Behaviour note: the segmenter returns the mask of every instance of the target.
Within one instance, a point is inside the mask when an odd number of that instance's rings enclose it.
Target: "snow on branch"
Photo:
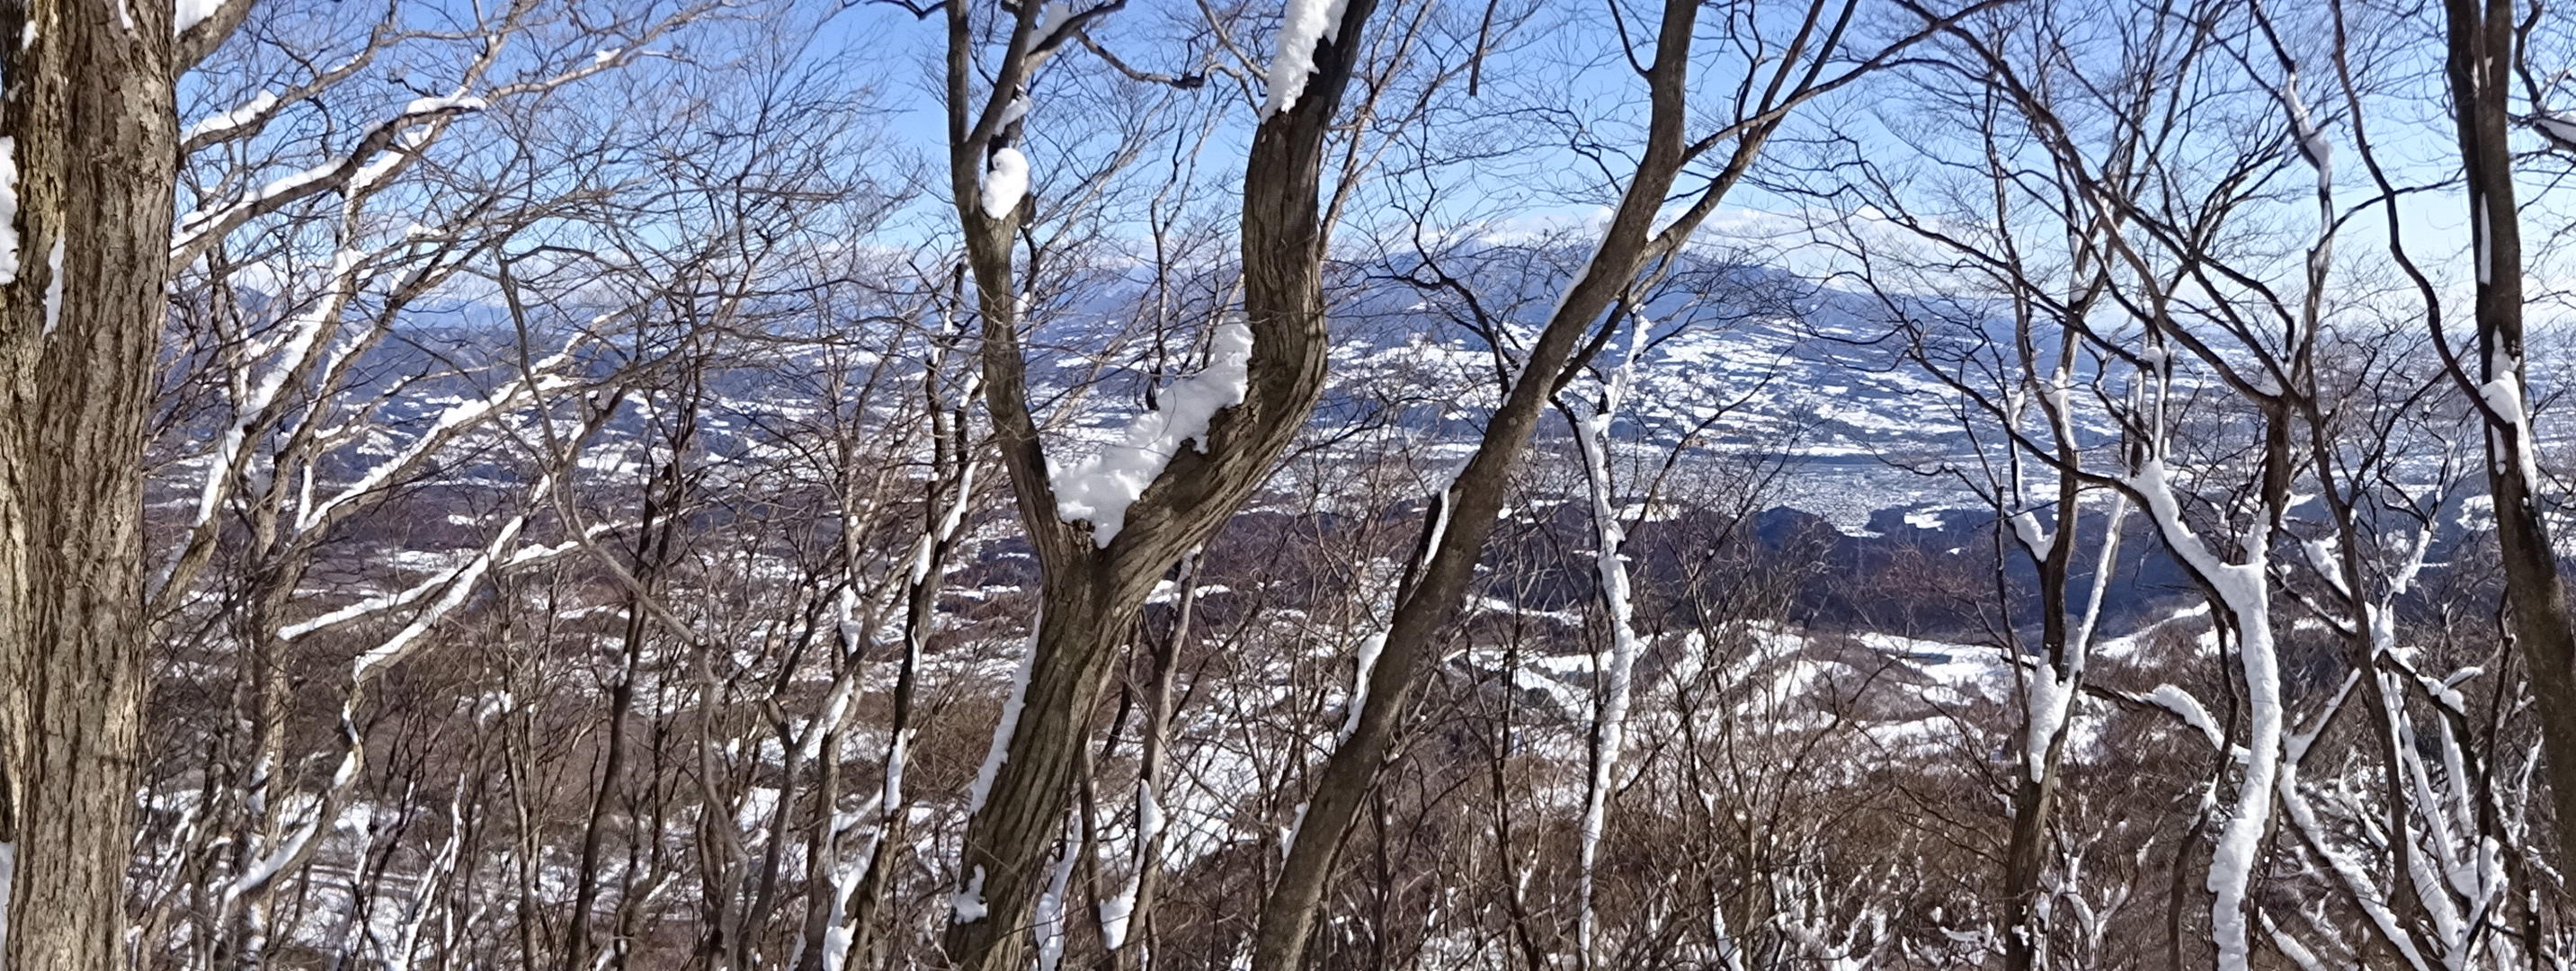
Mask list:
[[[416,603],[455,582],[467,568],[465,564],[440,572],[417,584],[399,591],[366,598],[307,620],[287,625],[280,629],[278,635],[281,640],[292,641],[319,631],[343,625],[359,619]],[[528,546],[522,548],[497,563],[500,568],[517,568],[550,561],[580,548],[578,540],[550,546]],[[614,530],[610,524],[592,524],[588,531],[594,538]]]
[[[415,126],[442,123],[455,116],[484,109],[482,99],[459,97],[420,99],[408,104],[404,110],[375,125],[346,152],[298,172],[274,179],[226,204],[194,210],[176,219],[171,247],[174,266],[192,263],[212,242],[253,219],[323,192],[338,190],[344,195],[359,195],[436,138],[439,128],[413,133]],[[392,152],[392,159],[379,161],[377,156]]]
[[[1304,87],[1314,68],[1315,55],[1320,44],[1335,41],[1347,0],[1288,0],[1281,25],[1276,36],[1276,49],[1266,75],[1267,97],[1260,114],[1264,118],[1291,109],[1302,95]]]
[[[563,372],[584,338],[577,338],[562,351],[536,363],[531,369],[534,378],[533,389],[528,376],[513,378],[487,396],[451,406],[406,449],[366,470],[332,497],[306,508],[297,518],[298,530],[307,530],[347,514],[358,500],[416,467],[463,432],[516,405],[523,397],[571,388],[580,383]]]
[[[182,144],[195,144],[241,130],[261,120],[281,104],[281,99],[275,92],[263,89],[250,100],[229,111],[203,119],[190,126],[181,137]]]
[[[373,254],[344,248],[335,254],[330,286],[323,297],[288,322],[278,344],[254,353],[254,359],[275,355],[277,359],[253,383],[237,392],[236,420],[227,427],[218,443],[201,489],[195,525],[202,527],[213,519],[239,472],[238,467],[248,435],[268,422],[291,378],[309,368],[320,351],[322,335],[339,320],[340,313],[356,292],[358,276],[372,261]]]
[[[2576,112],[2557,110],[2536,112],[2529,120],[2531,125],[2555,147],[2564,150],[2576,150]]]
[[[1247,394],[1253,341],[1249,327],[1240,322],[1228,322],[1216,328],[1206,369],[1175,382],[1163,391],[1157,407],[1135,418],[1116,440],[1098,453],[1049,471],[1060,519],[1069,523],[1089,521],[1096,546],[1107,547],[1123,528],[1126,511],[1158,477],[1185,444],[1193,444],[1204,452],[1209,425],[1217,411],[1240,404]]]
[[[275,179],[226,204],[194,210],[175,221],[172,244],[173,265],[187,266],[216,240],[255,218],[325,191],[337,191],[348,197],[362,194],[434,141],[455,117],[487,110],[491,104],[504,99],[547,92],[655,54],[641,47],[714,7],[702,3],[677,12],[653,25],[627,45],[602,49],[568,69],[544,77],[492,87],[482,96],[467,94],[501,48],[497,37],[487,45],[482,60],[468,70],[467,80],[449,95],[415,99],[369,129],[345,152],[302,171]],[[194,148],[200,136],[211,137],[262,121],[284,101],[304,97],[346,76],[375,55],[372,49],[327,72],[312,85],[282,99],[263,96],[237,110],[193,126],[183,144]],[[184,8],[189,3],[210,4],[209,11],[220,8],[222,0],[179,0]]]
[[[2325,138],[2321,130],[2313,121],[2308,106],[2299,90],[2297,77],[2294,71],[2288,78],[2279,94],[2289,113],[2292,136],[2300,157],[2315,170],[2321,188],[2331,187],[2333,174],[2332,143]]]
[[[463,566],[448,573],[441,595],[397,633],[361,654],[352,662],[351,679],[354,684],[365,684],[380,669],[399,660],[440,621],[468,598],[476,585],[516,542],[529,517],[523,513],[508,521],[490,543]],[[552,488],[553,477],[549,475],[540,480],[533,492],[541,496]]]
[[[2185,522],[2178,497],[2160,456],[2150,456],[2120,482],[2143,504],[2169,551],[2206,584],[2227,615],[2220,620],[2233,630],[2250,723],[2244,773],[2234,804],[2211,855],[2205,887],[2214,895],[2211,927],[2220,969],[2236,971],[2250,967],[2251,939],[2245,906],[2263,837],[2270,827],[2275,785],[2283,776],[2284,712],[2282,688],[2271,623],[2268,537],[2271,509],[2256,509],[2240,543],[2245,563],[2224,560]]]
[[[2136,696],[2138,701],[2160,708],[2172,714],[2186,725],[2200,733],[2214,751],[2224,751],[2226,747],[2223,733],[2207,708],[2194,696],[2184,689],[2169,683],[2160,685],[2144,695]]]
[[[980,185],[980,205],[987,217],[998,220],[1006,218],[1019,208],[1029,188],[1030,168],[1025,155],[1017,147],[1005,146],[992,151]]]

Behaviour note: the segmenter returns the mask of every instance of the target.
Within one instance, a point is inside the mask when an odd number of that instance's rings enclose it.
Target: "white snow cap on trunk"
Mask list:
[[[18,267],[19,235],[17,229],[18,202],[16,188],[18,171],[15,161],[13,137],[0,136],[0,286],[14,281]]]
[[[2321,184],[2330,183],[2333,168],[2332,145],[2314,122],[2293,78],[2281,95],[2288,105],[2293,136],[2298,151],[2303,159],[2319,173]]]
[[[1260,114],[1264,117],[1294,107],[1314,67],[1314,57],[1318,44],[1335,40],[1347,0],[1287,0],[1282,22],[1276,36],[1276,48],[1266,76],[1267,98]]]
[[[1242,403],[1248,390],[1248,367],[1254,343],[1250,330],[1242,322],[1229,322],[1216,328],[1206,370],[1175,382],[1163,391],[1158,407],[1137,417],[1116,440],[1099,453],[1050,471],[1060,519],[1066,522],[1090,521],[1096,546],[1107,547],[1122,529],[1126,511],[1188,442],[1204,450],[1208,426],[1218,410]]]
[[[980,865],[975,867],[967,884],[951,896],[952,919],[957,923],[973,923],[981,920],[989,913],[983,895],[983,888],[986,877],[985,869]]]
[[[1036,659],[1040,619],[1033,619],[1020,663],[1016,669],[986,756],[970,787],[967,811],[971,815],[981,811],[1008,755],[1011,741],[1024,708],[1031,673]]]
[[[48,280],[44,294],[43,317],[43,334],[49,336],[54,333],[59,323],[65,276],[62,265],[64,256],[65,238],[59,234],[52,245],[48,258]]]
[[[2015,537],[2034,558],[2046,559],[2053,548],[2054,538],[2049,531],[2042,528],[2033,513],[2025,510],[2013,513],[2009,519]]]
[[[1028,161],[1023,153],[1015,147],[1006,146],[992,152],[981,184],[980,202],[985,215],[994,219],[1002,219],[1018,208],[1028,189],[1030,173]]]
[[[1356,731],[1362,719],[1362,714],[1367,704],[1374,668],[1382,653],[1386,638],[1384,632],[1366,636],[1357,647],[1354,680],[1346,705],[1346,716],[1337,739],[1337,745],[1348,740]]]
[[[184,32],[201,22],[213,16],[223,5],[226,0],[175,0],[173,24],[174,35]]]
[[[2485,404],[2507,423],[2511,430],[2511,440],[2500,443],[2507,460],[2514,464],[2531,488],[2536,488],[2541,479],[2531,447],[2533,436],[2528,411],[2525,407],[2521,386],[2513,368],[2510,364],[2496,369],[2500,376],[2479,386],[2478,391]]]

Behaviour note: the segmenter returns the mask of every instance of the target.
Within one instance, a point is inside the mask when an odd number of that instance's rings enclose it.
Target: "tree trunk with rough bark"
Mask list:
[[[2546,754],[2546,774],[2556,821],[2556,857],[2561,872],[2576,873],[2576,632],[2557,558],[2536,500],[2528,456],[2533,455],[2525,370],[2523,264],[2510,138],[2512,69],[2517,60],[2516,6],[2508,0],[2445,0],[2449,79],[2454,105],[2478,278],[2473,305],[2479,361],[2452,361],[2455,375],[2479,405],[2488,427],[2487,472],[2494,505],[2510,632],[2526,657]]]
[[[6,398],[0,398],[0,694],[0,878],[6,904],[0,965],[19,971],[94,971],[121,967],[140,707],[144,693],[141,518],[145,425],[165,301],[177,142],[173,82],[180,55],[169,3],[36,0],[0,10],[0,75],[8,86],[0,127],[14,178],[10,278],[0,286],[0,364],[7,372]]]

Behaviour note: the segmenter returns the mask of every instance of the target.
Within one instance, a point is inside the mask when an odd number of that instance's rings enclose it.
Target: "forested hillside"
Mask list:
[[[2566,591],[2576,162],[2576,13],[2546,0],[1201,0],[12,0],[0,8],[0,421],[0,968],[9,971],[1541,969],[2547,969],[2576,957],[2576,627]]]

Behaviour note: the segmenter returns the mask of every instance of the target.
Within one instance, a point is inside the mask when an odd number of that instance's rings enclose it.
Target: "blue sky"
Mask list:
[[[1595,219],[1607,197],[1582,158],[1566,147],[1568,128],[1512,121],[1543,109],[1581,113],[1607,143],[1622,147],[1635,141],[1625,127],[1638,116],[1643,89],[1616,56],[1616,36],[1601,3],[1547,9],[1539,22],[1488,56],[1481,96],[1470,102],[1460,87],[1446,94],[1464,111],[1488,110],[1525,138],[1509,159],[1444,166],[1447,201],[1439,210],[1450,219],[1487,219],[1507,232],[1583,225]],[[853,67],[877,89],[888,134],[935,166],[945,133],[932,80],[943,27],[890,6],[871,4],[845,9],[825,19],[809,52]],[[1829,118],[1839,133],[1858,140],[1858,150],[1894,167],[1908,165],[1915,148],[1890,132],[1886,122],[1903,123],[1904,101],[1891,95],[1896,79],[1887,76],[1816,103],[1793,132],[1814,135]],[[1143,0],[1116,14],[1095,33],[1131,62],[1158,67],[1170,64],[1181,25],[1197,17],[1197,5]],[[2371,119],[2379,150],[2401,178],[2428,181],[2443,178],[2451,149],[2437,110],[2398,115]],[[1708,229],[1711,236],[1744,232],[1784,243],[1801,231],[1809,204],[1746,185]],[[2465,247],[2465,220],[2456,193],[2436,192],[2410,196],[2401,206],[2417,258],[2454,257]],[[2341,113],[2324,102],[2336,92],[2312,91],[2331,140],[2340,144],[2340,205],[2360,204],[2370,192]],[[1250,103],[1231,104],[1206,162],[1215,171],[1231,171],[1241,157],[1241,139],[1253,120]],[[1029,125],[1056,132],[1098,124],[1100,120],[1061,110],[1044,90]],[[2377,213],[2348,221],[2342,243],[2347,254],[2382,250]],[[1717,101],[1739,67],[1713,61],[1698,73],[1702,101]],[[1088,53],[1069,50],[1055,70],[1092,71]],[[1259,56],[1267,56],[1267,37],[1236,38]],[[1050,160],[1040,145],[1031,147],[1044,185]],[[1629,28],[1643,30],[1632,4]],[[1388,29],[1386,8],[1375,27]]]
[[[1483,89],[1471,100],[1455,82],[1442,96],[1440,125],[1409,133],[1352,210],[1346,233],[1404,221],[1393,203],[1406,201],[1427,183],[1441,187],[1431,217],[1442,222],[1479,224],[1492,233],[1521,234],[1588,225],[1610,199],[1607,184],[1570,143],[1591,136],[1614,152],[1632,148],[1643,98],[1641,84],[1617,54],[1617,36],[1604,3],[1544,4],[1524,30],[1504,33],[1483,66]],[[934,79],[943,26],[888,4],[867,3],[844,7],[813,4],[783,6],[778,24],[804,45],[799,55],[815,70],[845,72],[849,84],[872,88],[884,137],[923,168],[925,189],[944,193],[944,127]],[[1920,167],[1915,146],[1891,131],[1909,121],[1896,77],[1883,77],[1814,103],[1791,129],[1792,136],[1813,136],[1830,126],[1853,140],[1854,151],[1894,168]],[[1068,161],[1055,152],[1067,138],[1095,148],[1121,119],[1096,112],[1083,90],[1064,97],[1064,86],[1099,73],[1091,54],[1069,49],[1052,68],[1029,123],[1038,133],[1030,149],[1044,186]],[[1140,67],[1168,69],[1209,45],[1196,2],[1137,0],[1094,31],[1103,42]],[[2372,122],[2381,149],[2403,179],[2429,181],[2446,176],[2450,149],[2439,106],[2414,89]],[[1797,243],[1811,204],[1745,185],[1703,234],[1714,241],[1735,233],[1781,248]],[[2465,247],[2465,219],[2456,192],[2412,195],[2403,205],[2418,258],[2447,267]],[[1201,160],[1213,193],[1236,177],[1253,117],[1252,95],[1231,93],[1215,110],[1218,127]],[[1483,5],[1434,8],[1435,58],[1456,58]],[[2339,112],[2326,111],[2328,140],[2338,142],[2342,204],[2355,205],[2369,192]],[[900,245],[936,237],[945,225],[939,199],[929,198],[916,219],[891,229],[881,244]],[[1699,97],[1704,104],[1721,99],[1740,66],[1715,55],[1697,71]],[[1497,149],[1500,157],[1445,162],[1432,169],[1407,171],[1405,154],[1416,149],[1436,154],[1481,147]],[[2348,255],[2380,249],[2376,214],[2349,223],[2343,245]],[[424,19],[467,17],[466,0],[428,0],[413,10]],[[215,103],[190,97],[226,80],[199,78],[182,94],[192,123]],[[1250,57],[1267,57],[1265,26],[1235,39]],[[1398,22],[1390,5],[1372,26],[1384,37]],[[1856,35],[1855,46],[1866,46],[1887,31],[1883,22]],[[1782,254],[1783,262],[1817,258],[1813,247]],[[1629,28],[1642,31],[1638,5],[1629,0]],[[2401,40],[2421,59],[2425,36]],[[1789,140],[1772,155],[1783,160],[1800,149]],[[1206,210],[1221,215],[1224,199],[1210,194]],[[1770,4],[1759,17],[1777,18],[1788,7]]]

